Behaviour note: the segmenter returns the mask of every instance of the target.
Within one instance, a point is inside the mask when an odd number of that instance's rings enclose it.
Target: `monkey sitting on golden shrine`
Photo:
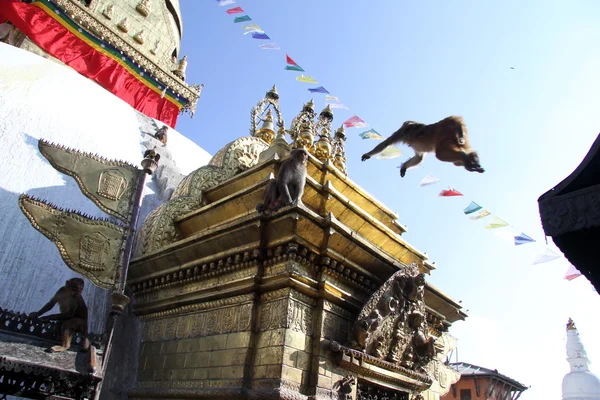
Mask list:
[[[84,333],[85,337],[83,346],[86,351],[89,347],[89,341],[87,337],[88,331],[88,309],[84,300],[81,294],[84,287],[84,281],[80,278],[73,278],[66,281],[65,286],[61,287],[50,300],[47,304],[42,307],[38,312],[33,312],[29,314],[29,318],[37,318],[41,315],[49,311],[58,303],[60,312],[59,314],[52,314],[38,319],[43,322],[51,320],[62,321],[61,330],[62,342],[60,346],[54,346],[48,349],[49,352],[60,352],[68,350],[70,347],[73,333],[79,331]]]
[[[417,166],[422,162],[426,153],[435,152],[436,156],[440,161],[453,163],[457,166],[464,166],[467,171],[483,173],[484,171],[480,164],[477,152],[470,147],[468,140],[468,134],[465,123],[461,117],[451,116],[432,124],[427,125],[413,121],[407,121],[393,134],[370,151],[362,156],[361,160],[365,161],[384,150],[390,145],[401,142],[413,148],[415,155],[401,165],[400,174],[404,178],[407,169]]]
[[[282,163],[276,180],[269,182],[265,188],[263,202],[256,206],[256,210],[260,213],[267,211],[276,211],[280,208],[288,205],[300,203],[303,194],[306,181],[308,153],[305,149],[295,149],[290,152],[290,157]]]

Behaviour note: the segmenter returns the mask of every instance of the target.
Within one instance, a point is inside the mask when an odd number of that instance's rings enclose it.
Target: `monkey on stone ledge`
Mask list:
[[[263,199],[263,203],[257,204],[256,209],[259,213],[266,211],[276,211],[283,206],[300,203],[304,191],[304,187],[306,182],[308,153],[305,149],[293,149],[288,159],[282,163],[276,180],[269,182],[265,188]]]
[[[88,349],[90,344],[87,337],[88,331],[88,309],[84,300],[81,294],[84,287],[84,281],[80,278],[73,278],[66,281],[65,286],[61,287],[50,300],[47,304],[42,307],[38,312],[33,312],[29,314],[29,318],[37,318],[41,315],[49,311],[58,303],[60,311],[58,314],[52,314],[38,319],[43,322],[50,320],[62,321],[61,331],[62,335],[62,342],[60,346],[54,346],[48,349],[49,352],[60,352],[69,350],[73,333],[77,331],[81,331],[85,334],[84,346],[84,350]]]
[[[390,145],[400,142],[406,144],[414,149],[415,155],[401,165],[400,174],[404,178],[407,169],[417,166],[422,162],[426,153],[435,152],[436,156],[440,161],[453,163],[457,166],[464,166],[467,171],[483,173],[484,171],[480,164],[477,152],[471,148],[468,142],[468,133],[463,118],[455,116],[451,116],[432,124],[427,125],[413,121],[407,121],[393,134],[370,151],[362,156],[361,160],[364,161],[381,152]]]

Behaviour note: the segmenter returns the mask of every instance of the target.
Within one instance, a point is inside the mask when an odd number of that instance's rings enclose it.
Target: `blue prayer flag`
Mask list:
[[[471,202],[464,210],[464,213],[468,215],[469,214],[471,214],[482,209],[482,207],[476,203],[475,202]]]
[[[535,240],[523,233],[519,234],[521,235],[516,235],[514,238],[515,244],[516,246],[533,242],[535,242]]]
[[[327,91],[324,87],[320,86],[316,88],[309,88],[308,91],[312,93],[321,93],[327,94],[331,93]]]
[[[269,36],[262,32],[255,32],[253,33],[252,34],[252,38],[257,39],[266,39],[266,40],[270,39]]]

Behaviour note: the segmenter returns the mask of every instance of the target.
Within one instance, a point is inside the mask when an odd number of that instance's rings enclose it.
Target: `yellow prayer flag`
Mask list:
[[[306,76],[302,74],[303,75],[301,75],[297,77],[296,78],[297,81],[308,83],[318,83],[315,79],[310,76]]]
[[[495,218],[486,226],[485,225],[485,229],[494,229],[503,227],[508,226],[508,223],[497,217],[493,217]]]

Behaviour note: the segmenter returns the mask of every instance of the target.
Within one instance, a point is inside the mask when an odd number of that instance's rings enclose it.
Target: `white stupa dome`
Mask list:
[[[573,321],[570,318],[567,327],[567,361],[569,362],[571,370],[563,379],[562,386],[563,400],[600,400],[600,379],[588,370],[589,361],[583,345],[581,341],[577,330]]]

